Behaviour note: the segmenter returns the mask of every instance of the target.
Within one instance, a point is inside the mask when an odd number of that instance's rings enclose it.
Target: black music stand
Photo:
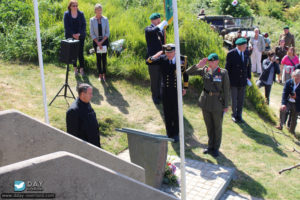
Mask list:
[[[49,106],[51,106],[51,105],[57,97],[62,96],[66,99],[67,98],[74,98],[75,100],[75,97],[68,83],[69,69],[69,64],[76,62],[78,53],[79,44],[79,40],[69,39],[65,40],[62,40],[61,43],[61,48],[60,61],[61,61],[67,64],[66,75],[65,82],[64,84],[50,103]],[[69,89],[72,95],[73,96],[67,96],[67,90]],[[64,93],[65,94],[61,95],[60,94],[63,89],[64,89]]]

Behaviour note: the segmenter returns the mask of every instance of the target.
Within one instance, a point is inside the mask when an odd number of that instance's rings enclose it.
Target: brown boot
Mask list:
[[[279,125],[275,127],[276,129],[281,130],[283,129],[282,125]]]
[[[101,81],[102,79],[102,74],[99,74],[99,76],[98,80]]]
[[[104,73],[102,76],[104,82],[105,80],[106,82],[106,77]]]

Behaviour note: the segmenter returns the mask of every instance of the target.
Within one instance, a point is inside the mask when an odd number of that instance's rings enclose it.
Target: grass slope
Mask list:
[[[244,111],[244,118],[247,123],[243,125],[234,124],[231,120],[230,114],[225,114],[223,130],[223,138],[220,157],[216,159],[208,155],[203,155],[202,150],[207,143],[206,129],[201,112],[197,105],[198,92],[190,88],[184,101],[185,143],[187,157],[208,162],[237,168],[237,176],[230,186],[234,191],[268,199],[300,199],[300,178],[299,171],[295,170],[278,175],[279,170],[299,162],[299,155],[288,151],[295,147],[300,149],[300,143],[286,132],[277,132],[272,125],[260,118],[249,103]],[[150,96],[149,84],[144,82],[130,82],[125,80],[111,79],[105,85],[98,82],[96,77],[92,75],[82,78],[75,79],[73,72],[70,72],[70,84],[74,93],[77,82],[87,82],[94,86],[94,97],[91,101],[101,125],[101,143],[105,149],[115,154],[127,148],[127,140],[125,135],[112,130],[117,127],[130,127],[165,134],[164,124],[162,118],[162,107],[153,105]],[[39,68],[34,65],[26,65],[10,64],[0,60],[0,110],[11,109],[16,109],[43,121],[43,107]],[[57,67],[53,65],[45,65],[45,77],[48,102],[51,100],[64,82],[65,74],[65,68]],[[65,131],[65,113],[68,106],[64,98],[60,97],[49,107],[49,116],[51,125]],[[179,144],[169,144],[169,154],[179,155]],[[70,104],[73,99],[69,99]]]

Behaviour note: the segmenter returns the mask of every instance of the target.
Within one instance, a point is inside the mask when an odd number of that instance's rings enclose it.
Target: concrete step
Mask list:
[[[220,199],[223,195],[234,174],[235,170],[234,168],[220,166],[195,160],[190,159],[186,159],[186,181],[187,185],[186,188],[187,196],[187,200],[216,200]],[[170,187],[166,185],[162,185],[161,190],[165,192],[173,195],[179,198],[181,197],[180,187]],[[175,165],[177,169],[175,174],[180,178],[180,158],[177,156],[168,156],[168,161]],[[129,151],[127,150],[118,155],[120,158],[130,162]]]

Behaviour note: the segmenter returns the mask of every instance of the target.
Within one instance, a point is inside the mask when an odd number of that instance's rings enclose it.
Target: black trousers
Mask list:
[[[151,86],[152,98],[155,102],[155,100],[160,100],[161,98],[161,94],[162,80],[161,76],[162,78],[161,72],[160,65],[148,65],[148,67],[150,78]]]
[[[242,119],[242,111],[244,102],[245,92],[245,88],[247,87],[231,87],[232,106],[232,114],[235,118],[240,119]]]
[[[100,74],[104,74],[106,73],[107,59],[107,53],[96,53],[97,51],[97,45],[93,40],[93,45],[95,50],[97,62],[97,67],[99,75]]]
[[[84,68],[84,54],[83,56],[84,50],[84,43],[85,37],[81,38],[79,38],[79,45],[78,56],[80,67],[80,68]],[[74,67],[77,67],[77,58],[76,60],[73,64]]]
[[[272,86],[273,85],[264,85],[265,89],[265,99],[266,97],[269,101],[270,97],[270,94]]]
[[[174,137],[179,135],[179,128],[178,109],[177,89],[178,88],[163,88],[163,105],[164,115],[166,130],[168,137]]]

